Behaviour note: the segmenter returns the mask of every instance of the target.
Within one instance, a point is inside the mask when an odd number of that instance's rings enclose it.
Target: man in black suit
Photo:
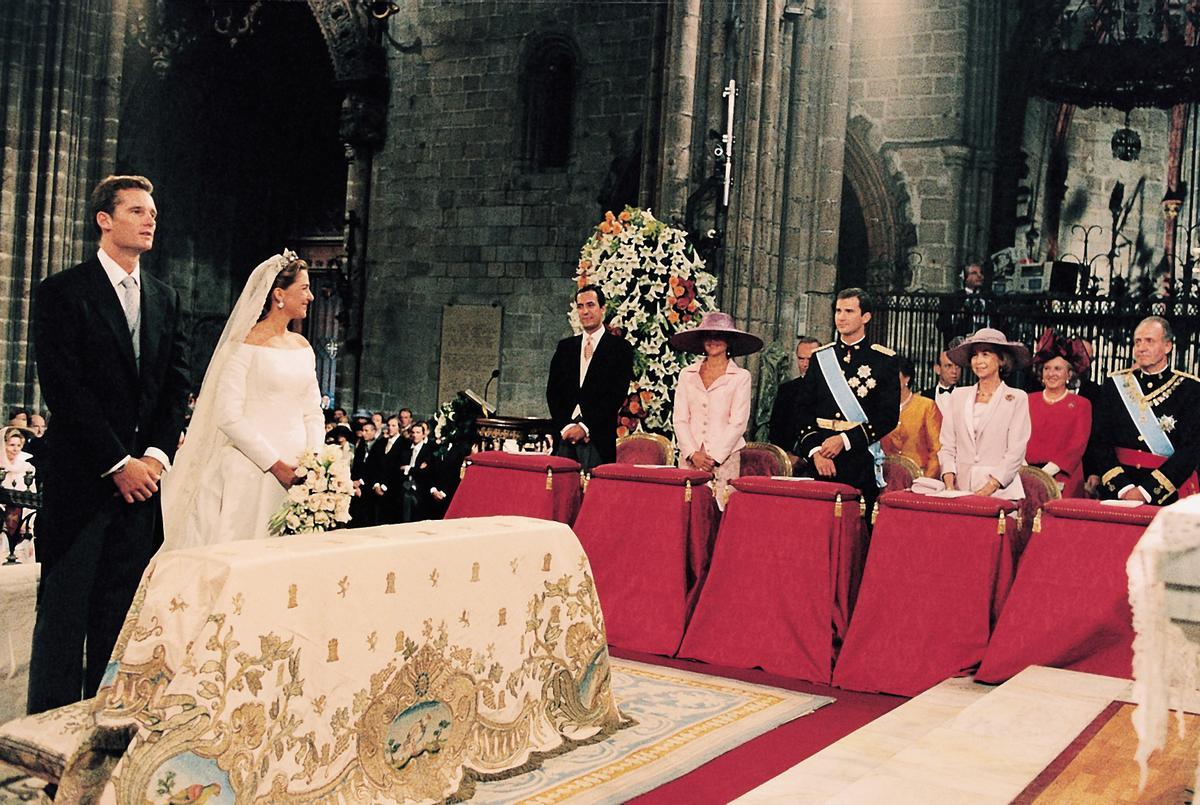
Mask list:
[[[374,482],[370,474],[371,466],[369,459],[372,448],[378,440],[374,422],[368,420],[361,423],[361,437],[356,445],[351,466],[351,477],[354,487],[354,496],[351,501],[351,527],[367,527],[373,524],[374,495],[371,494]]]
[[[396,524],[404,521],[404,487],[405,474],[403,470],[411,457],[411,443],[402,431],[400,417],[394,416],[387,419],[387,436],[380,439],[370,453],[368,470],[372,479],[372,489],[376,503],[375,524]]]
[[[153,246],[157,214],[150,181],[138,176],[109,176],[93,190],[90,212],[101,238],[97,256],[42,281],[34,300],[33,332],[40,386],[55,423],[46,434],[39,471],[45,503],[39,514],[37,550],[42,569],[30,668],[28,710],[33,714],[95,695],[142,573],[163,540],[158,480],[169,468],[179,440],[190,383],[179,296],[172,288],[140,269],[140,256]],[[81,663],[86,639],[86,670]]]
[[[560,340],[551,362],[546,393],[550,415],[561,437],[554,453],[579,461],[585,472],[598,465],[615,462],[617,418],[633,377],[633,348],[624,338],[607,333],[604,324],[606,299],[598,286],[587,285],[578,289],[575,295],[576,309],[584,334]]]
[[[949,359],[947,351],[943,350],[932,364],[937,381],[932,386],[921,391],[921,395],[934,400],[944,415],[943,406],[947,404],[951,393],[958,383],[961,377],[962,368]],[[952,348],[961,342],[962,338],[955,338],[947,345],[947,349]]]
[[[797,421],[795,413],[797,396],[802,382],[808,371],[813,354],[821,344],[817,339],[805,334],[798,339],[796,354],[798,377],[783,383],[778,388],[769,424],[769,441],[784,450],[792,461],[792,467],[796,466],[798,459],[795,452],[798,435]]]
[[[436,472],[432,443],[428,438],[428,425],[421,421],[415,421],[410,428],[413,440],[408,461],[402,468],[404,493],[403,520],[407,522],[429,519]]]

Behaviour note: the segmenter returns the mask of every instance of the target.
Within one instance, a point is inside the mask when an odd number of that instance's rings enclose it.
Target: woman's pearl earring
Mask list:
[[[277,307],[281,309],[284,307],[284,303],[282,300],[277,303]]]

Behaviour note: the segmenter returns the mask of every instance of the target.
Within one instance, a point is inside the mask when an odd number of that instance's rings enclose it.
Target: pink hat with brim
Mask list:
[[[759,337],[736,328],[731,315],[718,311],[714,311],[705,314],[699,326],[692,329],[675,333],[669,339],[669,345],[675,350],[704,355],[704,339],[711,337],[721,337],[728,342],[728,355],[732,357],[754,353],[762,349],[763,341]]]
[[[1007,351],[1013,359],[1014,369],[1022,368],[1030,363],[1030,352],[1022,343],[1009,341],[1002,331],[994,328],[981,328],[957,345],[947,350],[947,357],[955,363],[963,367],[969,367],[971,355],[980,347],[986,347],[998,352]]]

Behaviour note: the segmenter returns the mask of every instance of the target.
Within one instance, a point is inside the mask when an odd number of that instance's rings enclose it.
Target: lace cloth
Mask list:
[[[1170,619],[1170,609],[1177,605],[1170,600],[1167,583],[1189,564],[1195,568],[1200,561],[1200,496],[1192,496],[1162,510],[1149,526],[1128,560],[1129,593],[1134,625],[1133,697],[1137,707],[1132,717],[1139,742],[1136,758],[1141,770],[1141,783],[1144,788],[1148,773],[1148,759],[1154,751],[1165,746],[1169,710],[1177,710],[1179,731],[1183,731],[1182,705],[1200,686],[1200,645],[1190,640],[1178,624]],[[1193,577],[1187,583],[1195,586],[1199,581]]]

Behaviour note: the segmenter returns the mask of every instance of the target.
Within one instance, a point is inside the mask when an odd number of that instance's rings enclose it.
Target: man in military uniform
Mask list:
[[[861,288],[850,288],[837,293],[834,316],[838,339],[817,349],[797,396],[796,413],[799,435],[794,453],[807,460],[814,475],[854,486],[859,489],[868,507],[872,506],[882,484],[882,453],[878,441],[897,426],[899,413],[899,365],[893,350],[866,340],[865,326],[871,320],[872,298]]]
[[[1164,505],[1197,491],[1195,472],[1200,455],[1200,382],[1196,376],[1170,368],[1173,335],[1169,322],[1153,315],[1140,322],[1134,333],[1134,367],[1113,373],[1101,387],[1094,412],[1091,445],[1099,478],[1088,479],[1102,498],[1132,500]]]

